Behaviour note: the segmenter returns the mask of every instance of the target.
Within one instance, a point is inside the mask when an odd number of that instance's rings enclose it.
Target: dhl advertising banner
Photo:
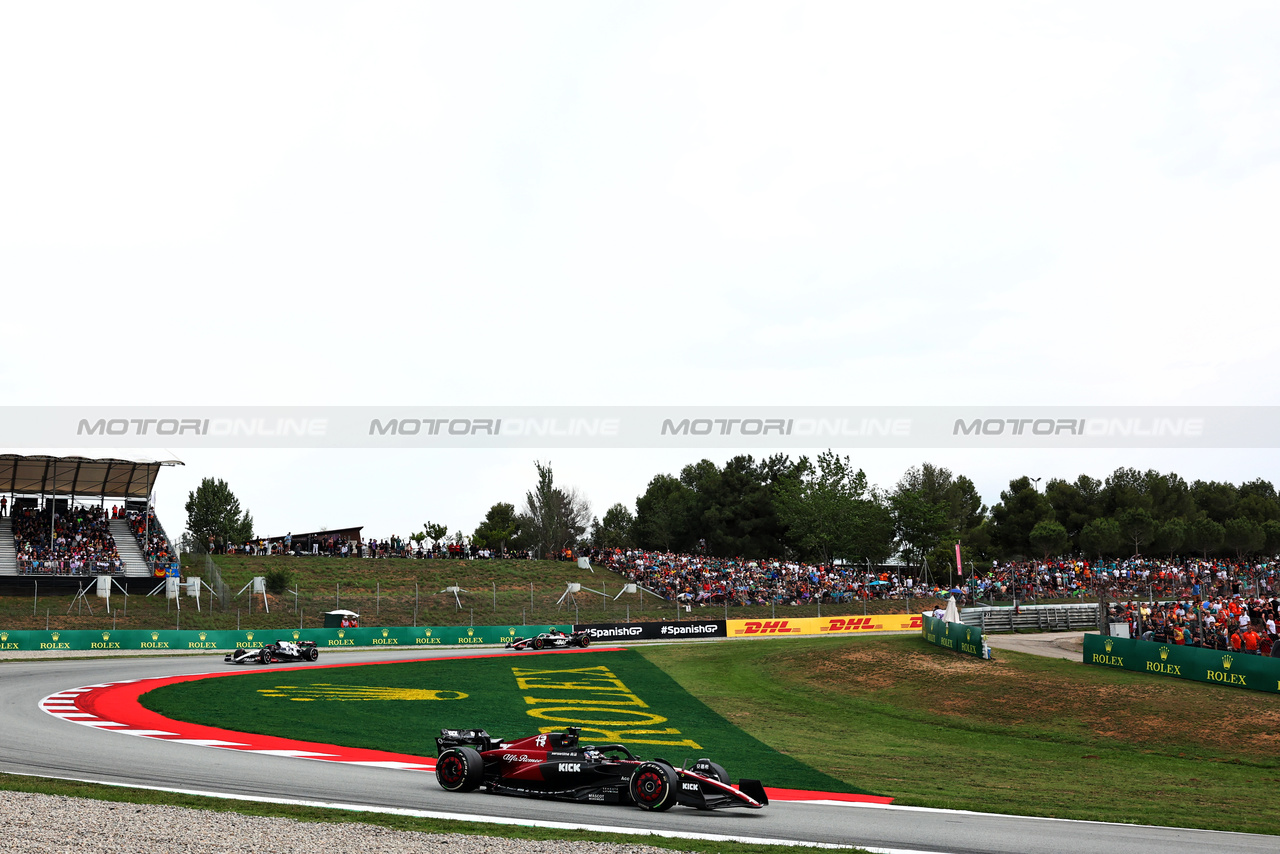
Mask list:
[[[1242,653],[1158,643],[1133,639],[1104,637],[1096,634],[1085,634],[1083,659],[1086,664],[1125,669],[1132,671],[1275,693],[1280,693],[1280,659]]]
[[[571,627],[567,625],[525,626],[500,626],[448,627],[396,627],[219,631],[161,630],[132,630],[0,631],[0,650],[230,650],[240,648],[256,648],[278,640],[315,641],[319,649],[370,647],[418,648],[428,646],[459,646],[505,644],[518,637],[535,635],[555,628],[567,632]]]
[[[986,650],[981,629],[960,623],[953,623],[926,615],[922,615],[921,636],[929,643],[958,652],[982,658],[989,658],[989,651]]]
[[[922,615],[883,614],[860,617],[847,616],[839,617],[738,620],[727,621],[728,636],[733,637],[746,637],[829,634],[851,634],[863,632],[898,631],[920,631],[922,624]]]

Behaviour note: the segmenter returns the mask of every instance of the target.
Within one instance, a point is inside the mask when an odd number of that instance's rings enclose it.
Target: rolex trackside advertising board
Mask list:
[[[618,642],[632,640],[640,640],[687,639],[705,637],[727,637],[726,622],[722,620],[715,621],[690,621],[654,623],[590,624],[575,626],[575,631],[587,631],[594,642]]]
[[[257,648],[277,640],[300,641],[315,641],[319,650],[367,647],[390,647],[407,649],[437,646],[499,645],[554,629],[569,631],[569,625],[505,626],[444,627],[382,627],[331,629],[281,629],[223,631],[157,630],[130,630],[0,631],[0,650],[228,650]]]
[[[932,617],[924,614],[921,632],[923,639],[932,644],[958,652],[985,658],[982,629],[959,623],[954,623]]]
[[[1223,651],[1130,639],[1106,637],[1087,633],[1084,637],[1083,661],[1087,664],[1118,668],[1139,672],[1280,694],[1280,659],[1230,651]]]

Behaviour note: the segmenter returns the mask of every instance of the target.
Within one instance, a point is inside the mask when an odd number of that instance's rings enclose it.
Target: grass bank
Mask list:
[[[73,602],[73,592],[0,596],[0,629],[107,629],[272,630],[322,627],[324,612],[339,607],[360,612],[364,626],[459,625],[517,625],[731,618],[804,617],[885,613],[918,613],[933,604],[933,599],[889,600],[840,605],[802,606],[694,607],[688,612],[649,594],[619,594],[626,579],[605,569],[582,570],[575,563],[552,561],[494,560],[490,561],[218,556],[215,561],[233,596],[254,578],[279,568],[291,574],[297,593],[268,597],[265,611],[261,596],[239,595],[223,610],[205,594],[197,611],[195,600],[183,597],[180,615],[175,604],[160,596],[113,594],[109,613],[103,600],[90,596],[87,601]],[[200,556],[183,570],[204,577],[204,557]],[[570,582],[581,583],[584,591],[562,601]],[[466,590],[457,597],[443,591],[452,585]]]
[[[1280,696],[1142,675],[1004,651],[991,663],[955,655],[910,636],[646,647],[642,653],[717,712],[751,735],[825,774],[894,796],[899,804],[1066,818],[1278,834],[1280,819],[1273,800],[1280,780]]]

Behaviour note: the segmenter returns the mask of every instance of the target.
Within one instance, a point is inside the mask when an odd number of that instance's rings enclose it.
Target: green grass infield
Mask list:
[[[756,778],[773,787],[868,794],[772,748],[726,720],[635,650],[603,650],[572,654],[554,653],[302,669],[260,671],[161,687],[140,697],[143,706],[167,717],[199,724],[286,738],[434,757],[438,730],[483,728],[496,737],[516,737],[579,725],[584,742],[623,743],[640,757],[663,757],[676,764],[706,756],[724,766],[734,778]]]

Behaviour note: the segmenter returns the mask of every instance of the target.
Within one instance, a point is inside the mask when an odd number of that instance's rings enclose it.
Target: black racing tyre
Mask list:
[[[629,792],[632,799],[639,808],[652,811],[664,811],[676,804],[678,783],[676,773],[671,766],[658,762],[647,762],[638,766],[632,774],[629,785]]]
[[[532,642],[532,645],[535,650],[542,650],[545,645],[545,639],[541,637],[535,637]]]
[[[259,651],[258,659],[260,664],[267,665],[272,663],[272,656],[269,650],[264,648]]]
[[[578,638],[577,642],[579,646],[583,648],[587,648],[591,644],[591,639],[589,635],[583,634]]]
[[[310,647],[305,651],[306,657],[308,661],[314,662],[318,660],[318,649],[315,647]]]
[[[436,776],[440,786],[448,791],[459,792],[466,792],[474,790],[481,784],[483,776],[483,759],[477,751],[470,747],[460,746],[447,749],[441,753],[436,762]]]

